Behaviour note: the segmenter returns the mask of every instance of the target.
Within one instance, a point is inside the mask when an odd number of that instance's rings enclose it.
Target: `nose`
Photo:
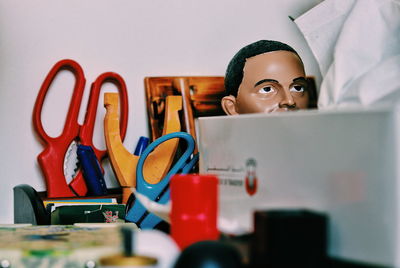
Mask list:
[[[293,97],[290,92],[290,91],[285,89],[282,94],[282,98],[279,104],[279,107],[282,108],[296,108],[296,103]]]

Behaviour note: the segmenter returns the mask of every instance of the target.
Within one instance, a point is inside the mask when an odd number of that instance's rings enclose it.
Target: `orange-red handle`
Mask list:
[[[68,197],[75,196],[74,192],[70,189],[66,182],[63,169],[64,156],[71,142],[78,136],[80,127],[78,123],[78,117],[82,98],[85,84],[85,80],[83,71],[79,64],[74,61],[69,59],[65,59],[58,62],[54,65],[46,77],[41,87],[34,106],[33,115],[33,124],[35,129],[45,146],[44,151],[38,155],[38,160],[44,175],[47,188],[48,197]],[[50,137],[45,131],[41,119],[41,114],[44,101],[47,93],[54,79],[61,70],[69,70],[75,75],[75,83],[73,92],[65,122],[61,135],[57,137]]]
[[[95,147],[92,140],[96,116],[99,97],[102,85],[108,82],[113,83],[118,88],[121,103],[120,118],[120,128],[121,138],[123,141],[126,133],[128,118],[128,98],[126,85],[122,77],[116,73],[110,72],[106,72],[99,76],[92,85],[87,109],[83,126],[81,128],[80,135],[80,141],[82,145],[92,146],[97,159],[100,164],[102,159],[106,156],[106,150],[100,150]],[[75,192],[81,195],[86,193],[86,187],[82,172],[80,170],[70,184],[71,188],[73,188]]]
[[[45,144],[51,144],[53,140],[71,137],[75,137],[78,135],[79,131],[78,117],[85,84],[85,78],[82,69],[78,63],[70,59],[66,59],[58,62],[54,65],[46,77],[40,89],[34,106],[33,115],[33,123],[37,133]],[[69,70],[75,75],[75,83],[73,92],[62,133],[59,137],[54,138],[49,136],[45,131],[41,119],[41,114],[45,98],[50,87],[57,74],[63,70]]]
[[[80,143],[84,145],[88,145],[92,147],[99,162],[105,157],[106,151],[95,148],[92,139],[101,88],[104,83],[110,82],[116,85],[118,89],[121,101],[120,128],[122,140],[125,137],[128,120],[128,100],[126,84],[121,76],[115,73],[109,72],[101,74],[92,85],[84,123],[81,127],[78,122],[78,118],[85,85],[85,79],[83,71],[78,63],[69,59],[65,59],[56,63],[52,68],[46,77],[41,87],[34,106],[33,115],[33,124],[35,129],[45,146],[44,151],[38,155],[38,161],[44,175],[46,183],[48,197],[71,197],[76,195],[83,196],[87,193],[87,188],[81,171],[74,177],[69,186],[66,182],[63,168],[64,158],[69,146],[74,139],[79,138]],[[73,92],[65,122],[61,135],[57,137],[50,137],[44,129],[41,119],[41,114],[45,98],[50,87],[57,74],[63,70],[67,70],[72,72],[75,77],[75,83]]]
[[[88,106],[86,113],[85,120],[80,132],[81,144],[91,146],[95,152],[96,155],[99,161],[105,156],[107,150],[100,150],[95,147],[92,140],[96,116],[97,109],[101,88],[104,84],[108,82],[113,83],[117,87],[119,94],[121,104],[120,117],[120,127],[121,139],[123,140],[125,136],[127,128],[128,118],[128,101],[127,88],[125,83],[123,79],[119,74],[112,72],[107,72],[100,75],[91,86],[91,89]]]

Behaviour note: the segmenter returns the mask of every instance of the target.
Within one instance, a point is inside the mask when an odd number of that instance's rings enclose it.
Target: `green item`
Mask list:
[[[34,226],[10,225],[5,226],[0,224],[0,267],[14,267],[33,268],[58,267],[73,268],[94,267],[93,264],[97,264],[102,257],[117,254],[121,252],[121,243],[120,228],[98,227],[82,227],[70,225],[50,225],[52,226],[38,225]],[[122,223],[113,225],[122,227],[128,223]]]
[[[57,207],[51,214],[51,224],[58,225],[71,225],[75,223],[105,223],[125,222],[125,205],[121,204],[114,204],[112,205],[84,205],[62,206]]]

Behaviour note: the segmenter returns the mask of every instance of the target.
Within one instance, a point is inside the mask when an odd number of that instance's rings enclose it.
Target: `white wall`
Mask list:
[[[127,136],[125,146],[133,149],[139,136],[147,134],[143,80],[144,76],[187,75],[224,75],[226,65],[235,52],[246,44],[262,39],[273,39],[285,42],[293,46],[305,61],[307,73],[320,79],[318,68],[307,45],[295,25],[288,19],[288,15],[296,17],[322,0],[255,0],[251,1],[229,0],[162,0],[133,1],[129,0],[110,1],[106,0],[38,0],[0,0],[0,124],[1,128],[0,181],[0,223],[13,223],[13,199],[12,188],[17,184],[28,183],[41,192],[46,189],[35,157],[44,149],[35,135],[32,125],[32,111],[39,88],[48,71],[59,59],[70,58],[79,62],[84,69],[87,81],[86,90],[82,107],[86,106],[90,83],[102,72],[115,71],[123,76],[128,86],[130,110]],[[62,73],[49,94],[44,109],[42,119],[50,135],[56,136],[61,132],[73,82],[72,76],[67,73]],[[95,144],[104,149],[101,123],[104,112],[101,98],[99,110],[101,115],[96,126]],[[107,168],[106,180],[109,186],[117,185],[111,169]],[[113,91],[112,86],[105,86]]]

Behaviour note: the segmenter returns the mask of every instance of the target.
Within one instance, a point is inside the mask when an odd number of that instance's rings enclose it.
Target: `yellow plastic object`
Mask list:
[[[132,192],[131,187],[136,187],[136,168],[139,157],[132,154],[127,150],[125,148],[122,142],[120,134],[118,113],[119,109],[119,93],[105,93],[104,98],[104,105],[106,109],[106,113],[104,121],[104,130],[106,145],[113,170],[122,188],[122,203],[125,204]]]
[[[118,93],[105,93],[104,98],[104,105],[106,109],[106,113],[104,121],[104,128],[106,144],[112,167],[123,191],[122,203],[126,203],[132,191],[130,187],[136,187],[136,168],[139,157],[132,154],[125,148],[120,137],[118,111],[118,102],[119,100]],[[179,141],[179,139],[173,139],[163,143],[154,150],[147,158],[143,168],[143,174],[146,181],[153,184],[159,182],[167,173],[171,165],[175,155]],[[166,108],[163,135],[181,130],[181,126],[179,116],[179,112],[182,108],[182,96],[168,96],[166,99]]]
[[[147,157],[145,162],[143,166],[143,175],[146,182],[153,184],[158,183],[167,173],[171,165],[175,155],[178,145],[179,139],[175,138],[167,141],[161,144]],[[163,131],[162,134],[163,135],[170,133],[181,131],[181,125],[179,115],[179,111],[182,110],[182,96],[166,96],[166,105]]]

